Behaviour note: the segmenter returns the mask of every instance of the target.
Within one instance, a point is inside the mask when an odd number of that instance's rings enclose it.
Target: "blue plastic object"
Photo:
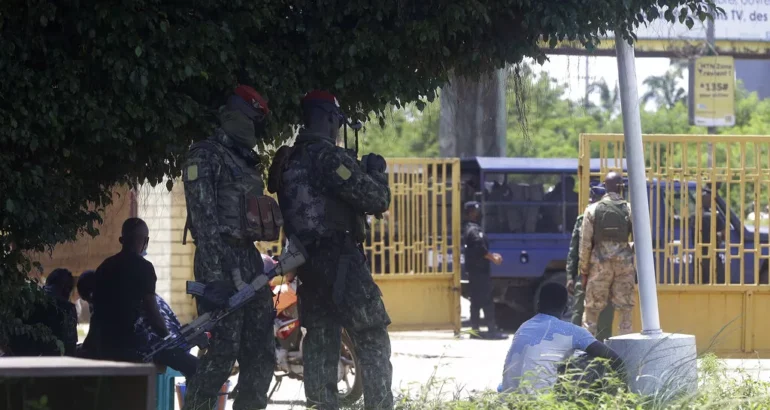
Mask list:
[[[174,377],[184,377],[181,373],[169,367],[168,367],[165,373],[158,374],[156,380],[156,410],[174,410],[175,406],[174,400],[175,396],[174,381]]]

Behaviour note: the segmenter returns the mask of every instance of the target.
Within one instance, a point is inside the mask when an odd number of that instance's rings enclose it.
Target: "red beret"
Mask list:
[[[255,109],[260,110],[265,114],[269,114],[269,109],[267,103],[263,97],[253,88],[249,86],[245,85],[239,85],[234,91],[235,94],[242,98],[248,103],[252,105]]]
[[[306,94],[303,98],[301,102],[303,104],[312,101],[325,101],[334,104],[336,107],[340,106],[335,96],[327,91],[313,90]]]

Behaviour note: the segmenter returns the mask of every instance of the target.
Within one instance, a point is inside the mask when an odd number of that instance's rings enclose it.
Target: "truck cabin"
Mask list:
[[[571,232],[578,214],[577,169],[578,159],[508,158],[486,157],[477,157],[461,160],[462,196],[464,202],[475,200],[481,204],[484,229],[487,234],[520,234],[524,235],[541,234],[567,235]]]

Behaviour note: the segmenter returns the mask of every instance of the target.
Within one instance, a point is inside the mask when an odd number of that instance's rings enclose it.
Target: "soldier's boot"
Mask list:
[[[604,342],[608,338],[612,337],[613,326],[615,310],[612,304],[608,304],[607,306],[599,315],[597,323],[597,332],[596,336],[597,340]]]
[[[491,299],[483,306],[485,317],[487,324],[488,332],[482,336],[483,338],[489,340],[500,340],[507,339],[507,335],[500,332],[497,327],[496,315],[493,301]]]

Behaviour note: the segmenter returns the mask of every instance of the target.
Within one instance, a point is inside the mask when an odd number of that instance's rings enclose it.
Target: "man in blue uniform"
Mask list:
[[[471,291],[471,303],[470,312],[472,329],[476,332],[470,337],[496,339],[504,339],[507,337],[497,331],[492,292],[492,281],[490,275],[490,262],[500,266],[503,260],[500,254],[490,252],[488,248],[488,241],[480,224],[481,216],[478,202],[470,201],[464,205],[466,218],[463,229],[463,240],[465,267],[468,273],[469,286]],[[483,308],[489,333],[483,334],[478,333],[480,326],[480,312]]]

